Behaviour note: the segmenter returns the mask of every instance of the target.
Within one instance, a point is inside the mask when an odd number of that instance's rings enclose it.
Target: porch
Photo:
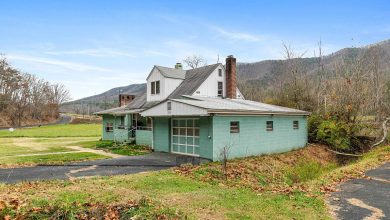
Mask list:
[[[128,142],[135,142],[136,144],[143,145],[152,146],[152,119],[148,117],[143,117],[137,113],[131,113],[133,114],[113,115],[103,115],[103,131],[102,140],[110,140],[121,143]]]

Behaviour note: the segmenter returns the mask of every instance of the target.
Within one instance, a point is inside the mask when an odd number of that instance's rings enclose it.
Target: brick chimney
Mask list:
[[[135,97],[134,95],[124,94],[120,94],[119,97],[119,107],[129,104]]]
[[[226,59],[226,97],[232,99],[236,99],[236,90],[237,86],[236,71],[236,58],[233,57],[233,55],[229,55]]]

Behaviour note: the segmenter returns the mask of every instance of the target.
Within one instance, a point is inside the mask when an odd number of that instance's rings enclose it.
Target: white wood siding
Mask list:
[[[151,117],[156,116],[204,116],[208,115],[206,109],[196,107],[178,102],[172,101],[166,101],[162,103],[149,109],[142,112],[141,113],[142,117],[143,116]],[[171,102],[171,109],[169,112],[167,109],[167,102]]]
[[[163,100],[167,98],[180,84],[183,80],[180,79],[166,78],[157,70],[159,69],[154,68],[147,81],[147,101],[154,101]],[[151,82],[155,82],[153,81],[160,81],[160,94],[151,94]]]
[[[220,66],[214,70],[210,75],[199,87],[192,95],[197,96],[199,96],[218,97],[218,82],[223,82],[223,95],[225,98],[226,94],[226,84],[225,69],[222,65],[218,65]],[[218,71],[220,68],[222,71],[222,76],[219,76]]]

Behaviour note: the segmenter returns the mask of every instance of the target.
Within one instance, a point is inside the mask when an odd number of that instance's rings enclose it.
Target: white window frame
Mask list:
[[[200,132],[199,118],[172,118],[171,121],[171,149],[170,149],[172,153],[186,155],[198,157],[200,156]],[[183,120],[193,120],[193,126],[191,127],[187,127],[187,125],[184,127],[180,127],[180,121]],[[186,140],[186,142],[188,137],[192,137],[193,139],[193,143],[192,145],[185,143],[187,144],[180,144],[180,137],[185,137]],[[179,134],[178,135],[174,135],[173,130],[174,129],[173,122],[175,120],[177,120],[179,124],[178,123],[179,126],[174,128],[180,129],[178,130]],[[190,128],[194,129],[194,136],[187,136],[187,129]],[[188,146],[192,146],[193,148],[193,154],[187,153],[188,151],[187,148]],[[186,150],[185,151],[186,153],[180,152],[179,149],[180,146],[185,146]],[[185,128],[185,136],[180,135],[180,130],[181,128]],[[174,151],[173,149],[173,145],[175,144],[178,145],[178,151]],[[178,143],[174,143],[173,141],[173,137],[176,136],[178,139]],[[197,154],[195,154],[195,149],[196,147],[199,148],[199,155]],[[199,127],[195,128],[194,124],[196,119],[198,122],[198,126]],[[195,145],[195,139],[198,138],[199,144],[199,145]],[[198,130],[198,136],[195,136],[195,129],[199,129]]]

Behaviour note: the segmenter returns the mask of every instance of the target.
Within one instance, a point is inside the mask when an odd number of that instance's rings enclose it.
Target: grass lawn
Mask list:
[[[50,138],[25,138],[19,137],[17,138],[0,138],[0,166],[4,167],[27,166],[25,165],[61,163],[75,161],[79,161],[99,159],[107,158],[107,157],[91,153],[79,152],[69,148],[66,146],[78,146],[78,143],[83,142],[92,142],[97,140],[97,137],[72,137]],[[45,154],[65,152],[71,152],[74,151],[74,153],[43,155],[39,155],[39,154]],[[38,155],[31,155],[32,154],[38,154]]]
[[[10,132],[7,130],[0,130],[0,137],[100,137],[102,132],[102,124],[67,124],[65,125],[59,125],[45,126],[29,128],[16,129],[14,132]]]
[[[31,218],[40,219],[71,219],[84,217],[86,219],[94,217],[97,213],[101,216],[107,215],[117,217],[129,218],[136,215],[142,219],[331,219],[325,204],[325,189],[331,188],[341,180],[348,178],[362,176],[362,171],[390,160],[390,146],[378,148],[358,160],[343,166],[334,164],[331,158],[325,159],[326,151],[320,152],[315,148],[309,148],[289,153],[235,160],[231,161],[231,171],[226,179],[220,177],[220,164],[214,163],[197,167],[188,166],[164,171],[148,173],[107,177],[99,177],[70,181],[49,181],[34,183],[22,183],[14,185],[0,185],[0,218],[7,215],[13,217],[18,214],[28,214]],[[306,166],[301,163],[302,159],[306,159],[316,166]],[[258,188],[253,187],[256,183],[262,187]],[[269,168],[260,169],[262,165]],[[284,190],[287,186],[292,190]],[[314,152],[321,155],[313,156]],[[297,168],[295,172],[290,169]],[[301,159],[295,159],[299,155]]]
[[[142,155],[146,154],[151,153],[151,148],[146,146],[132,144],[122,145],[120,144],[116,144],[112,141],[103,141],[96,140],[92,141],[82,141],[76,144],[79,146],[86,148],[97,149],[121,155],[129,156]]]

